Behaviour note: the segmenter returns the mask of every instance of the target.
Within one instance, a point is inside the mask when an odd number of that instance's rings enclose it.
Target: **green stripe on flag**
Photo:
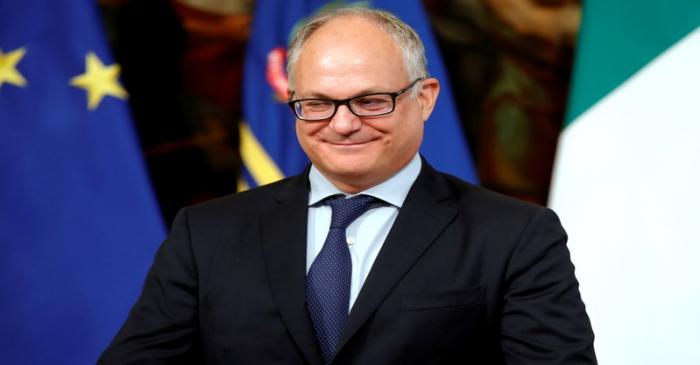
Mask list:
[[[700,25],[700,0],[640,0],[636,1],[616,0],[589,0],[584,2],[581,33],[579,37],[572,83],[572,88],[565,122],[567,126],[581,114],[657,56]]]

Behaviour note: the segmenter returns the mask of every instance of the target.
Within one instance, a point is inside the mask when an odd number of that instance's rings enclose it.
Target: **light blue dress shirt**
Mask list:
[[[347,243],[350,251],[352,263],[352,272],[349,309],[353,305],[389,232],[410,189],[419,174],[421,167],[421,159],[417,153],[412,160],[391,178],[382,183],[357,194],[347,194],[338,189],[312,165],[309,175],[310,187],[307,232],[307,251],[306,268],[307,274],[314,260],[321,250],[329,230],[332,211],[329,206],[317,203],[330,196],[340,194],[348,196],[363,194],[373,196],[384,201],[387,205],[369,210],[350,224],[346,230]]]

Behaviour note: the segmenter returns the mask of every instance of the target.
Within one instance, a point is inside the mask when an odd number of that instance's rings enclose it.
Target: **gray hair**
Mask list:
[[[427,63],[424,46],[418,34],[408,25],[392,14],[384,11],[356,6],[353,7],[343,7],[321,12],[311,18],[297,30],[290,42],[288,49],[288,56],[287,71],[290,88],[294,88],[293,76],[295,67],[303,47],[313,33],[333,19],[347,17],[357,17],[371,22],[377,25],[391,36],[403,53],[403,60],[410,80],[427,76]]]

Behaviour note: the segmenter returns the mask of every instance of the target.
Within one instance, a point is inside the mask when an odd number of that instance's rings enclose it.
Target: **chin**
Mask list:
[[[326,165],[328,171],[336,175],[341,176],[362,176],[372,171],[371,164],[366,160],[359,160],[337,159]]]
[[[331,158],[323,158],[321,168],[331,175],[336,176],[345,180],[351,180],[360,179],[373,171],[374,161],[373,159],[367,156],[346,156],[348,155]]]

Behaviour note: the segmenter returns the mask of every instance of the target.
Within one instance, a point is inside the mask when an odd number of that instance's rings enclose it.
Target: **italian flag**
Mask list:
[[[560,138],[549,204],[559,215],[569,234],[569,244],[583,296],[596,334],[596,350],[600,364],[700,364],[700,0],[586,0],[584,6],[567,121]]]

